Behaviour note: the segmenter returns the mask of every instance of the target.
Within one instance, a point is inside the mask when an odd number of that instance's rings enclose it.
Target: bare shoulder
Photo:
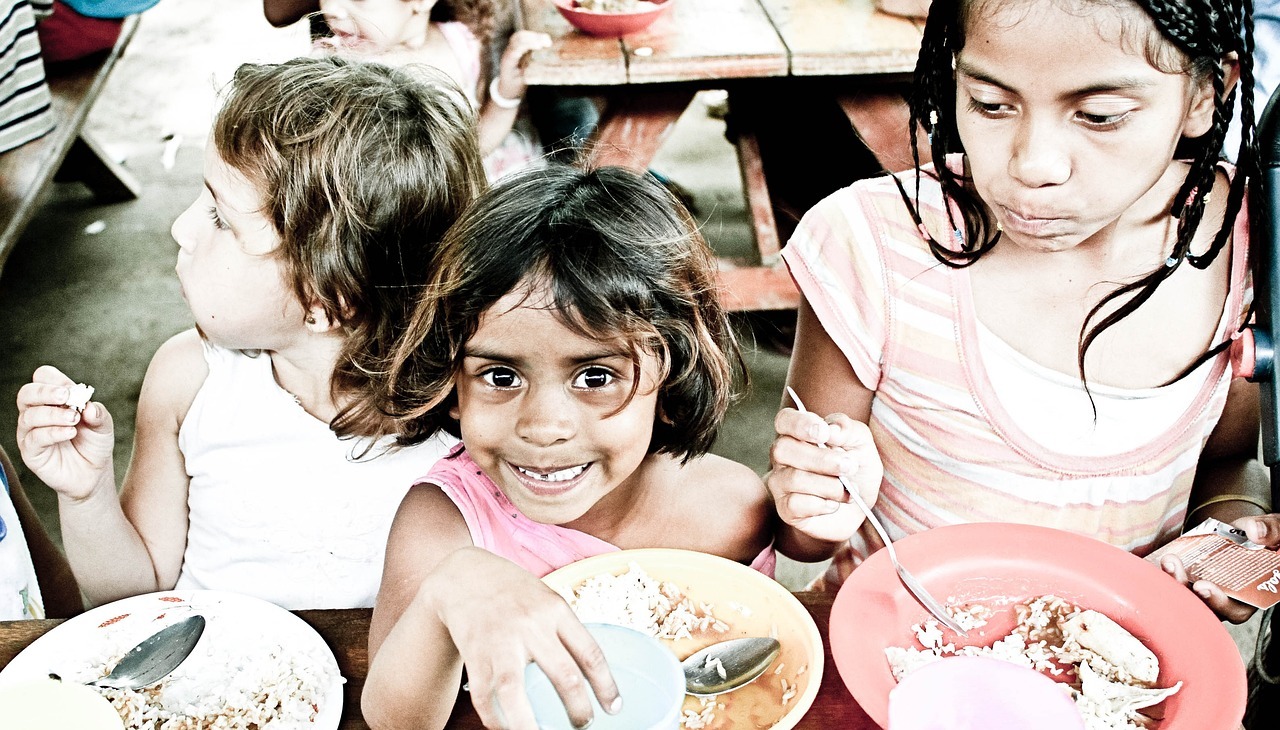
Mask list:
[[[149,365],[145,375],[139,400],[139,409],[173,415],[177,423],[181,422],[208,375],[208,366],[204,357],[202,340],[196,330],[190,329],[172,336],[158,348]]]
[[[672,517],[673,523],[685,527],[680,532],[687,537],[688,548],[721,555],[741,562],[750,562],[771,542],[775,515],[771,498],[760,477],[746,465],[712,454],[707,454],[678,467],[680,476],[673,481],[680,494],[680,499],[671,501],[682,506]]]
[[[467,526],[457,507],[438,485],[423,481],[411,487],[403,499],[394,518],[391,537],[391,547],[405,546],[411,549],[432,547],[450,550],[472,544]]]
[[[473,544],[465,522],[457,507],[438,486],[430,483],[419,483],[410,488],[400,505],[394,518],[387,546],[383,574],[370,629],[370,651],[375,652],[416,595],[423,581],[445,556],[456,550]]]

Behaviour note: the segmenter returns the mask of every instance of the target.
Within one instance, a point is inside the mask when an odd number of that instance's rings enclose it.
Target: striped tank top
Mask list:
[[[1144,395],[1183,397],[1187,406],[1169,411],[1166,422],[1151,430],[1152,437],[1120,453],[1066,452],[1028,436],[1011,417],[997,396],[984,362],[967,270],[942,266],[932,254],[889,177],[864,180],[831,195],[807,213],[782,254],[800,290],[862,384],[874,392],[869,424],[885,469],[876,511],[893,539],[948,524],[996,521],[1041,525],[1086,534],[1142,556],[1180,532],[1201,449],[1222,414],[1232,373],[1225,352],[1174,385],[1145,390]],[[1231,286],[1214,341],[1219,343],[1237,330],[1252,294],[1247,262],[1248,225],[1243,212],[1236,223],[1231,246]],[[921,180],[920,214],[937,241],[952,239],[940,187],[927,176]],[[867,553],[869,526],[838,552],[822,583],[837,586]],[[915,186],[910,172],[901,179],[909,191]],[[1098,398],[1118,395],[1113,389],[1099,389]],[[1186,379],[1196,380],[1188,394]]]

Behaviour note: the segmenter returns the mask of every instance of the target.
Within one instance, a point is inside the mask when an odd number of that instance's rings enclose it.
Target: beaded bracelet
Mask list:
[[[1270,513],[1272,508],[1270,504],[1264,503],[1259,497],[1243,494],[1229,493],[1214,496],[1207,499],[1195,507],[1188,511],[1187,516],[1188,523],[1191,516],[1197,512],[1209,506],[1223,502],[1234,501],[1240,501],[1248,503],[1258,507],[1265,513]]]
[[[518,97],[513,99],[503,96],[498,90],[499,77],[494,77],[488,88],[489,98],[494,104],[503,109],[514,109],[519,107],[524,97]]]

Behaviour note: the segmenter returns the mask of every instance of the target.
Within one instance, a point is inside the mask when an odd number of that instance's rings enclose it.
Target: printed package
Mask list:
[[[1251,542],[1243,531],[1215,519],[1210,518],[1148,555],[1147,559],[1157,564],[1166,555],[1178,555],[1193,580],[1207,580],[1220,586],[1226,594],[1239,601],[1263,609],[1280,602],[1280,553]]]

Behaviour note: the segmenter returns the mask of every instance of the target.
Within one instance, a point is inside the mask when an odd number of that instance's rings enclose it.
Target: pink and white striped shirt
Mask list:
[[[992,348],[980,346],[981,326],[976,317],[967,269],[942,266],[931,253],[890,178],[864,180],[831,195],[806,214],[783,254],[797,285],[863,385],[875,392],[869,423],[886,471],[875,510],[894,539],[933,527],[961,523],[1000,521],[1042,525],[1088,535],[1141,555],[1180,533],[1201,448],[1221,416],[1232,375],[1225,352],[1176,384],[1130,393],[1114,388],[1096,388],[1095,398],[1182,398],[1186,404],[1171,410],[1164,424],[1146,424],[1152,436],[1121,452],[1093,453],[1056,449],[1042,437],[1032,440],[1001,403],[984,360]],[[1248,217],[1239,215],[1230,249],[1232,281],[1214,342],[1230,337],[1243,318],[1252,289],[1247,263]],[[921,183],[920,214],[937,241],[952,240],[939,185],[926,176]],[[867,553],[866,527],[837,555],[823,582],[837,586]],[[910,172],[901,178],[909,191],[915,186]],[[1022,398],[1037,398],[1037,392],[1023,392]],[[999,392],[1008,397],[1007,382]]]

